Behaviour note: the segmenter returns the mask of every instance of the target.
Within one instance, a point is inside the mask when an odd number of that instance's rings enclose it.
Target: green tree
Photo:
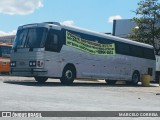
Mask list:
[[[130,34],[129,37],[134,40],[140,42],[142,42],[148,44],[153,45],[155,50],[155,54],[159,54],[160,52],[160,4],[158,0],[142,0],[138,3],[138,7],[134,12],[136,13],[137,17],[135,17],[132,19],[136,24],[137,25],[136,27],[131,30],[133,30],[133,34]]]

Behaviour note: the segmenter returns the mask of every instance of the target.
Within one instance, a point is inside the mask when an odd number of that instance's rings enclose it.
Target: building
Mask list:
[[[128,38],[128,34],[132,34],[133,33],[132,28],[136,27],[136,23],[135,23],[130,19],[122,19],[120,20],[114,20],[113,23],[113,35],[116,36],[124,38]]]
[[[15,35],[11,35],[7,36],[0,36],[0,42],[9,43],[11,43],[12,44],[15,38]]]
[[[133,19],[121,19],[119,20],[114,20],[113,23],[113,33],[111,33],[115,36],[121,37],[124,38],[128,38],[128,34],[132,34],[133,33],[132,28],[136,28],[136,26],[138,30],[138,27],[134,21],[131,20]],[[160,29],[160,22],[156,24],[156,27]]]

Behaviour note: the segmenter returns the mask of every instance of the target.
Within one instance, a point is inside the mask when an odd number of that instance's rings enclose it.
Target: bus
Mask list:
[[[101,79],[105,80],[109,84],[114,84],[118,80],[123,80],[129,83],[136,84],[140,81],[143,74],[147,74],[151,75],[154,81],[155,62],[155,58],[153,46],[117,37],[93,31],[77,27],[69,26],[55,22],[45,22],[43,23],[39,23],[23,25],[18,27],[18,32],[17,32],[11,56],[11,75],[31,77],[34,77],[37,82],[44,83],[49,78],[53,78],[60,79],[61,83],[67,84],[71,84],[76,79]]]
[[[12,45],[9,43],[0,43],[0,73],[3,74],[9,74],[10,70],[10,61],[11,51]]]

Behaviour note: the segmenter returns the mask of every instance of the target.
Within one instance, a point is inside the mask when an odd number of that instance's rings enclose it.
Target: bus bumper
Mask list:
[[[47,74],[47,70],[43,69],[32,68],[26,69],[18,68],[20,69],[16,68],[11,68],[10,74],[14,76],[26,76],[30,77],[39,76],[46,76]]]

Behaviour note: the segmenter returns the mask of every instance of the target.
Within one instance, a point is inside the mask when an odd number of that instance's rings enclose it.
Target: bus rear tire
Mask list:
[[[72,84],[76,76],[76,71],[74,67],[70,65],[69,65],[65,67],[63,71],[62,76],[60,79],[61,83],[64,84]]]
[[[34,77],[37,82],[40,83],[45,83],[46,82],[48,78],[46,77]]]
[[[131,84],[133,85],[137,85],[140,80],[140,75],[138,71],[134,71],[134,73],[132,75],[132,79]]]

